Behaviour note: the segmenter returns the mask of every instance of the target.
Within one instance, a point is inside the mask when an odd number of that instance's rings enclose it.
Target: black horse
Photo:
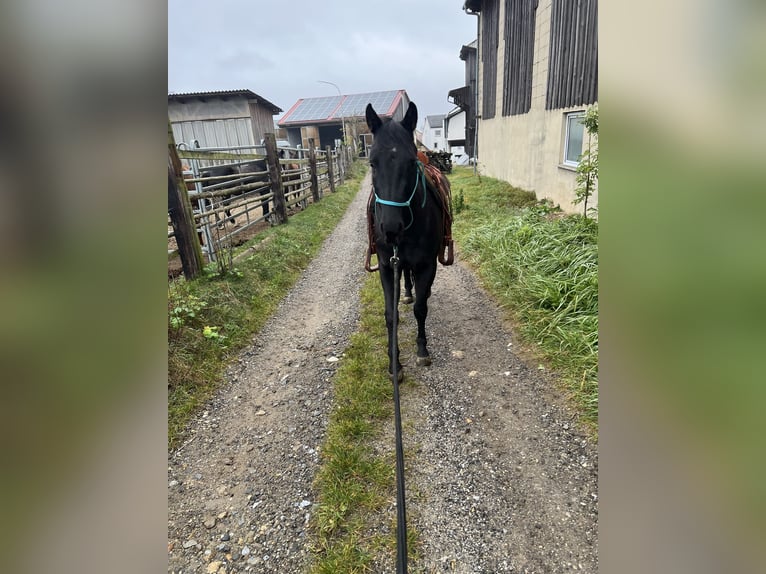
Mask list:
[[[398,313],[398,301],[394,301],[394,270],[391,260],[396,247],[401,273],[405,278],[405,299],[410,296],[413,280],[415,289],[414,314],[418,324],[417,345],[417,365],[431,365],[431,360],[427,345],[425,323],[428,311],[427,303],[436,272],[438,257],[443,246],[445,210],[436,193],[427,186],[423,165],[418,160],[413,136],[417,121],[417,107],[411,102],[402,121],[382,121],[370,103],[366,109],[366,122],[374,137],[370,153],[374,199],[372,203],[375,247],[378,258],[381,282],[385,299],[385,317],[388,333],[389,373],[393,373],[394,360],[400,377],[402,373],[398,347],[394,349],[393,326],[394,313]]]
[[[206,182],[203,186],[203,191],[208,191],[222,189],[229,189],[244,185],[255,183],[261,183],[267,187],[269,180],[269,175],[238,177],[242,174],[267,171],[267,164],[265,160],[255,160],[246,163],[221,165],[204,168],[201,172],[201,177],[232,176],[231,179],[210,182]],[[222,204],[227,207],[225,214],[233,226],[236,222],[228,206],[243,193],[239,192],[228,196],[222,200]],[[264,200],[261,205],[264,217],[268,218],[270,211],[269,200]],[[264,188],[258,195],[263,195],[269,193],[269,188]],[[215,221],[219,221],[218,213]]]

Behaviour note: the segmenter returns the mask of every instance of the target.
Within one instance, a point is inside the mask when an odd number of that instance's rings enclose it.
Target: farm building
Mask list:
[[[336,140],[342,140],[344,123],[347,141],[354,142],[360,153],[364,153],[372,138],[368,131],[365,119],[365,108],[369,102],[380,116],[402,120],[410,101],[405,90],[388,91],[299,99],[285,114],[277,124],[286,130],[286,137],[292,146],[308,147],[308,139],[313,138],[316,146],[323,147],[329,145],[334,148]]]
[[[424,121],[423,138],[423,144],[430,150],[437,151],[445,151],[447,148],[446,143],[446,139],[444,131],[444,114],[426,116]]]
[[[227,147],[259,144],[266,133],[274,133],[274,115],[283,112],[280,108],[252,91],[245,89],[239,90],[168,94],[168,113],[176,143],[184,142],[189,144],[196,139],[201,147]]]
[[[465,132],[463,137],[465,154],[469,157],[475,157],[476,131],[476,102],[475,98],[477,89],[477,41],[475,40],[467,45],[462,46],[459,58],[465,62],[465,86],[452,90],[448,94],[448,98],[465,113],[463,121]],[[456,126],[452,126],[450,138],[454,140],[458,139]]]
[[[466,125],[466,112],[458,107],[452,110],[445,116],[444,123],[444,132],[448,150],[452,155],[452,162],[457,164],[464,165],[468,163],[468,156],[466,153],[466,138],[467,134]]]
[[[573,204],[577,164],[588,138],[580,121],[588,105],[596,103],[598,95],[597,74],[597,0],[466,0],[464,7],[467,13],[478,16],[477,86],[472,100],[469,85],[449,93],[457,105],[469,105],[476,101],[478,162],[484,173],[525,189],[535,191],[539,198],[548,198],[567,212],[579,209]],[[468,69],[470,56],[466,54],[466,64]]]

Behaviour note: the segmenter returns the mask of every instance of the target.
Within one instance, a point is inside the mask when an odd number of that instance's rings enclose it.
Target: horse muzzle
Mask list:
[[[398,244],[402,238],[405,227],[403,221],[391,221],[386,224],[381,225],[379,235],[387,245],[398,245]]]

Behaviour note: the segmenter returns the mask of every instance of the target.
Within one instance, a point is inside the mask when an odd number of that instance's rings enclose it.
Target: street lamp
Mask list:
[[[343,107],[341,103],[341,116],[342,126],[343,140],[344,146],[346,143],[346,130],[345,121],[343,113]],[[331,82],[326,81],[318,80],[318,83],[321,83],[334,86],[338,93],[342,100],[342,94],[338,86]]]

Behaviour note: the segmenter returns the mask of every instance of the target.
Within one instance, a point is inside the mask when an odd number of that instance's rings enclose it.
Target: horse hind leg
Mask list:
[[[402,300],[403,304],[412,304],[414,300],[412,292],[413,284],[412,275],[412,271],[408,268],[405,267],[403,271],[404,279],[404,285],[405,291]]]
[[[436,265],[434,261],[433,266],[415,277],[415,288],[418,296],[413,307],[413,311],[418,325],[417,344],[417,357],[416,362],[418,366],[427,366],[431,365],[431,358],[427,346],[427,341],[425,327],[425,323],[428,312],[428,308],[427,301],[431,294],[431,288],[436,272]]]

